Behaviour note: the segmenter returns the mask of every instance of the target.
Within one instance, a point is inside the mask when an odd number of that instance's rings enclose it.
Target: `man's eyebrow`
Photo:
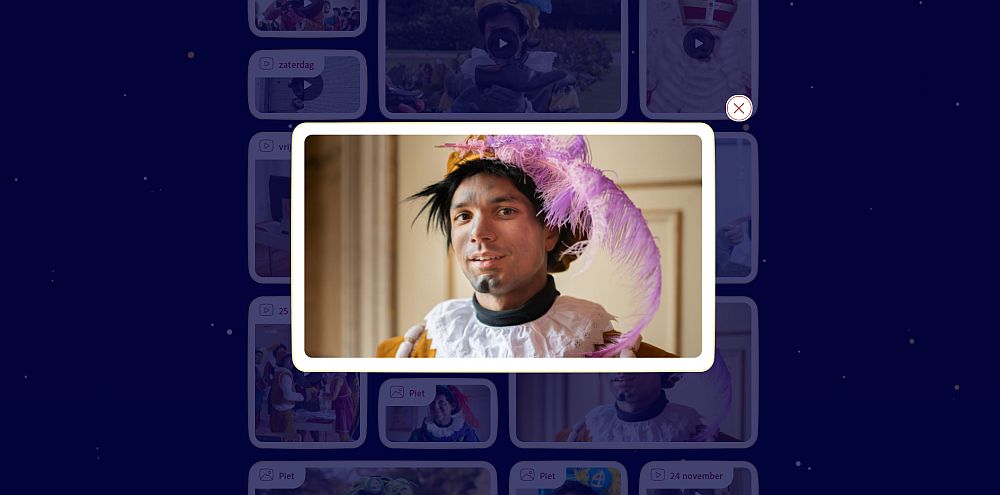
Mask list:
[[[490,204],[493,204],[507,202],[521,202],[516,196],[510,195],[504,195],[495,197],[490,200]],[[457,209],[468,206],[468,201],[462,201],[451,206],[451,210]]]

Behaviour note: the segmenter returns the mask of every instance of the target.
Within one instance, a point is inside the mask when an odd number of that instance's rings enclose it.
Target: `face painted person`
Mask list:
[[[480,440],[474,428],[478,427],[479,423],[469,407],[467,398],[458,387],[437,385],[436,389],[435,398],[428,407],[428,416],[424,418],[422,425],[411,433],[408,441],[413,442],[479,442]]]
[[[659,252],[644,217],[622,190],[591,164],[585,139],[581,136],[470,136],[462,143],[453,143],[446,177],[412,196],[427,201],[421,211],[429,213],[428,228],[433,223],[443,232],[461,270],[474,290],[474,297],[444,301],[433,308],[420,324],[411,327],[404,335],[381,342],[376,354],[380,357],[674,357],[668,353],[640,341],[640,333],[659,308],[661,278]],[[601,247],[632,277],[638,297],[640,319],[632,330],[620,335],[613,327],[614,317],[596,303],[560,294],[550,273],[565,271],[586,246]]]
[[[581,442],[670,442],[731,441],[735,439],[718,431],[719,424],[728,413],[728,405],[723,407],[719,416],[705,425],[705,419],[696,409],[668,400],[668,390],[673,388],[682,375],[677,373],[608,373],[601,376],[608,381],[615,398],[613,403],[600,405],[590,410],[581,421],[557,434],[556,441]],[[714,393],[722,404],[728,404],[731,399],[730,378],[724,363],[717,355],[717,362],[709,372],[719,387],[719,391],[704,389],[703,394]]]
[[[575,79],[564,71],[554,68],[557,53],[531,50],[538,43],[532,38],[539,26],[540,13],[552,13],[551,0],[476,0],[474,7],[480,32],[485,42],[484,48],[474,48],[454,76],[449,79],[446,95],[441,104],[442,111],[465,113],[521,113],[578,112],[579,102]]]

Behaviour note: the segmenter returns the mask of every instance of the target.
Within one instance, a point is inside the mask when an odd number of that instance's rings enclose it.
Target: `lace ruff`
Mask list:
[[[619,419],[613,405],[603,405],[593,409],[586,415],[584,422],[593,442],[669,442],[690,441],[698,432],[697,428],[701,423],[701,416],[697,411],[689,407],[672,403],[668,403],[661,414],[647,421],[627,422]]]
[[[455,299],[440,303],[425,317],[425,326],[430,345],[436,352],[436,357],[561,357],[580,356],[584,353],[593,351],[595,345],[604,345],[604,332],[611,331],[614,318],[598,304],[567,296],[559,296],[548,312],[538,319],[524,324],[502,327],[493,327],[482,324],[477,320],[471,299]]]
[[[464,419],[459,415],[453,415],[451,425],[444,427],[437,426],[430,418],[424,418],[423,426],[429,434],[437,438],[447,438],[454,434],[463,428],[465,424]]]

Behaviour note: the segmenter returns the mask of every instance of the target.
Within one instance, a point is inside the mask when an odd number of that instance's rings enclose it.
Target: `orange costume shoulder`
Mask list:
[[[385,340],[378,344],[376,353],[376,357],[381,358],[391,358],[395,357],[400,346],[404,341],[404,336],[397,336]],[[417,358],[430,358],[435,357],[436,351],[430,348],[430,340],[426,336],[425,331],[414,343],[410,357]]]

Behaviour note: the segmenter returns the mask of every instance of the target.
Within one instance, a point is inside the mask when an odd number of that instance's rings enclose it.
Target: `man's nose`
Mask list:
[[[474,222],[471,239],[474,243],[478,242],[479,243],[486,241],[495,241],[496,239],[492,222],[488,219],[481,217]]]

